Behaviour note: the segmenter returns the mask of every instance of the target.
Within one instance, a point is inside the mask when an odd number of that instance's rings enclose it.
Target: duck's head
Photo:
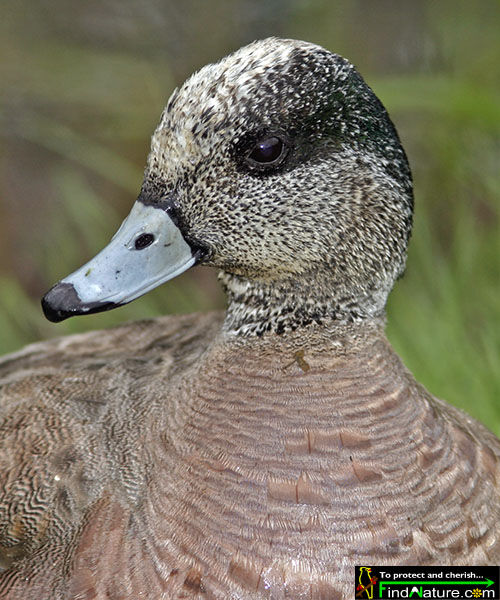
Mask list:
[[[383,312],[388,293],[404,267],[413,209],[411,177],[405,153],[385,109],[351,64],[343,58],[311,43],[271,38],[251,44],[194,74],[171,96],[155,131],[141,192],[131,212],[108,246],[90,262],[54,286],[42,300],[46,316],[55,322],[73,315],[105,310],[125,304],[197,263],[218,267],[230,300],[225,328],[242,333],[260,333],[269,329],[280,332],[325,319],[356,320],[379,316]]]

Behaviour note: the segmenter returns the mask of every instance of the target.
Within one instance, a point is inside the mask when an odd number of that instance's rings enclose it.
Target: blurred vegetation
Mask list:
[[[85,262],[106,243],[128,211],[139,188],[150,136],[169,93],[193,70],[254,39],[272,34],[316,41],[352,60],[385,104],[394,119],[414,170],[416,201],[415,225],[406,275],[397,285],[388,305],[388,335],[416,377],[434,393],[467,410],[500,435],[500,173],[499,6],[497,0],[421,0],[337,0],[215,0],[208,2],[161,0],[115,0],[80,3],[65,0],[4,2],[0,24],[0,91],[2,154],[0,221],[0,353],[15,350],[30,341],[167,313],[206,310],[224,304],[212,270],[198,268],[126,307],[111,312],[52,325],[43,319],[38,299],[51,284]]]

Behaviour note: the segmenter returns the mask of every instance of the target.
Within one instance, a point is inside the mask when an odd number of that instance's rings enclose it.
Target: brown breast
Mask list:
[[[9,461],[0,507],[12,506],[15,490],[19,497],[17,517],[7,514],[1,533],[5,570],[0,576],[0,598],[27,598],[46,591],[55,597],[100,598],[205,598],[351,598],[354,564],[496,564],[500,558],[499,441],[479,424],[431,396],[408,373],[385,340],[380,324],[336,329],[243,341],[214,336],[219,319],[198,316],[118,328],[104,344],[102,335],[58,343],[50,358],[22,357],[27,375],[19,379],[24,399],[28,389],[37,389],[21,410],[13,401],[12,381],[9,390],[10,414],[26,420],[22,441],[12,427],[6,453]],[[23,483],[29,491],[44,488],[38,499],[20,491]],[[54,351],[68,363],[54,371]],[[19,454],[15,445],[30,438],[31,447]],[[35,419],[29,416],[42,402],[44,407]],[[77,354],[84,340],[86,355]],[[39,439],[38,455],[32,440]],[[36,388],[36,377],[46,380]]]

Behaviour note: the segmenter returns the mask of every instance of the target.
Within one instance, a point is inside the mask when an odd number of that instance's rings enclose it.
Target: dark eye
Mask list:
[[[248,156],[250,163],[256,163],[263,166],[269,165],[270,166],[279,163],[284,156],[286,151],[285,145],[281,139],[276,136],[272,136],[261,140],[257,142]]]

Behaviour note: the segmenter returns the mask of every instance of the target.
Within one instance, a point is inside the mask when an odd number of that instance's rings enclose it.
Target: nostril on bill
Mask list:
[[[143,233],[145,234],[142,234],[135,240],[134,245],[136,250],[141,250],[146,248],[152,244],[155,240],[155,236],[153,234],[147,233]]]

